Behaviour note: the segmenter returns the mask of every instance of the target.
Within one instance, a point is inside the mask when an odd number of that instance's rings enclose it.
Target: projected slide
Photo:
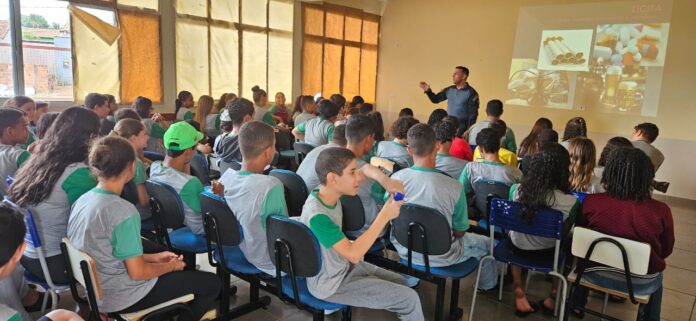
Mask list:
[[[506,103],[510,105],[551,108],[648,116],[656,116],[662,83],[662,75],[668,48],[668,40],[672,5],[671,1],[632,1],[622,2],[526,7],[520,9],[516,39],[508,80]]]

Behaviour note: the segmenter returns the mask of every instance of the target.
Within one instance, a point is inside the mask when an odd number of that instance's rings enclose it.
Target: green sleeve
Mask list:
[[[143,251],[142,242],[140,236],[141,223],[140,219],[140,215],[136,213],[137,214],[132,215],[118,224],[113,230],[111,235],[112,255],[120,260],[124,260],[143,255]]]
[[[459,198],[455,206],[452,221],[453,225],[453,229],[459,231],[466,231],[469,227],[468,206],[467,201],[466,192],[463,187],[460,192]]]
[[[186,113],[183,118],[184,121],[188,120],[192,120],[194,116],[194,114],[190,111]]]
[[[263,117],[263,122],[273,127],[277,125],[276,121],[273,119],[272,115],[268,112],[266,112]]]
[[[19,156],[17,160],[17,168],[19,168],[28,160],[31,155],[28,151],[23,151]]]
[[[28,147],[30,145],[37,140],[34,134],[30,131],[29,132],[27,141],[23,144],[21,145],[22,149],[26,150]]]
[[[146,180],[146,175],[143,163],[138,159],[136,159],[136,168],[133,180],[136,185],[144,184]]]
[[[342,231],[340,227],[333,222],[330,217],[324,214],[319,214],[310,219],[310,229],[317,238],[320,244],[326,248],[331,248],[335,244],[345,238],[345,236]]]
[[[376,204],[384,204],[388,198],[389,193],[387,192],[386,192],[385,188],[381,186],[378,182],[374,182],[371,187],[370,192],[371,197],[378,203]],[[386,194],[386,199],[385,197]]]
[[[568,218],[567,219],[567,223],[572,224],[570,225],[574,224],[577,217],[580,211],[582,203],[578,200],[576,200],[576,201],[572,208],[570,209]]]
[[[519,184],[513,184],[510,188],[508,198],[511,201],[516,201],[515,193],[519,186]]]
[[[221,115],[219,114],[217,114],[215,120],[215,128],[218,130],[220,130],[221,126]]]
[[[304,135],[305,133],[306,126],[306,122],[304,122],[300,124],[296,127],[300,133]]]
[[[287,207],[285,199],[284,188],[282,184],[279,184],[270,189],[264,200],[261,213],[262,219],[262,225],[265,230],[267,217],[271,215],[278,215],[287,216],[288,214]]]
[[[517,145],[515,136],[513,130],[508,128],[507,132],[506,133],[506,140],[505,138],[506,144],[506,148],[512,152],[517,154]]]
[[[201,193],[204,191],[204,187],[198,178],[191,178],[183,187],[180,192],[180,196],[183,202],[196,213],[200,213],[201,209],[199,195]]]
[[[155,123],[151,125],[149,136],[160,139],[163,139],[164,135],[164,134],[166,131],[162,126],[157,123]]]
[[[277,109],[277,105],[273,105],[273,106],[269,108],[269,113],[274,114],[276,113]]]
[[[70,206],[81,196],[85,193],[90,190],[98,184],[96,180],[87,167],[83,167],[77,169],[67,177],[61,186],[67,195],[68,201]]]
[[[332,141],[335,128],[336,127],[332,124],[330,124],[327,131],[327,135],[329,142]]]
[[[469,193],[473,192],[473,191],[469,178],[469,164],[470,163],[466,164],[460,175],[459,180],[463,187],[464,192],[468,194]]]

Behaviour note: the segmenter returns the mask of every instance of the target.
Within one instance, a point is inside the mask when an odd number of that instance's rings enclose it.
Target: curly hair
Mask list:
[[[592,177],[595,165],[596,157],[596,151],[594,143],[589,139],[581,137],[571,138],[569,142],[568,150],[570,158],[570,186],[572,191],[586,191],[589,187]]]
[[[446,110],[439,108],[434,110],[433,110],[429,116],[429,118],[427,124],[431,126],[432,127],[433,126],[444,118],[448,116],[448,114]]]
[[[400,117],[393,123],[390,132],[393,137],[399,139],[407,139],[407,134],[409,129],[416,124],[420,123],[418,120],[412,117]]]
[[[555,202],[554,190],[559,190],[565,193],[570,193],[569,174],[570,158],[566,149],[558,143],[552,143],[550,142],[545,144],[540,148],[539,152],[532,156],[528,171],[524,177],[521,185],[519,188],[519,201],[522,205],[522,217],[528,222],[532,222],[537,211],[552,206]]]
[[[646,154],[641,150],[631,147],[621,147],[611,151],[604,170],[601,182],[606,191],[607,195],[616,199],[634,201],[640,202],[651,198],[652,184],[654,177],[654,166]]]
[[[442,144],[453,141],[456,135],[457,129],[457,125],[450,121],[443,120],[437,123],[434,127],[436,137],[439,143]]]
[[[572,138],[579,137],[587,137],[587,129],[585,120],[581,117],[574,117],[568,121],[565,128],[563,137],[562,141],[566,141]]]
[[[611,151],[621,147],[633,147],[631,141],[624,137],[618,136],[612,138],[608,140],[600,155],[597,166],[606,166],[607,160]]]

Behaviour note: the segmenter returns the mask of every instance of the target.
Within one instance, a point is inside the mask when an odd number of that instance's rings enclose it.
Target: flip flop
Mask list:
[[[529,302],[530,306],[532,307],[532,311],[521,311],[516,309],[515,311],[515,315],[520,318],[524,318],[528,316],[528,315],[536,312],[539,310],[539,306],[537,304]]]

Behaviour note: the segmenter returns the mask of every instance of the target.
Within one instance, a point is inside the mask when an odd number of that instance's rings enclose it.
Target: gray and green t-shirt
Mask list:
[[[397,142],[392,140],[393,141],[383,141],[378,144],[377,152],[376,156],[382,158],[386,158],[391,160],[398,164],[401,168],[405,168],[409,167],[413,165],[413,161],[412,157],[408,153],[407,146],[401,144]]]
[[[432,208],[436,210],[447,219],[450,228],[459,231],[466,231],[469,227],[468,212],[466,195],[461,185],[454,179],[446,176],[431,168],[414,166],[392,174],[392,179],[402,180],[405,190],[404,202]],[[441,255],[429,255],[430,265],[435,267],[448,266],[459,263],[460,259],[464,256],[464,238],[455,238],[448,252]],[[401,258],[407,258],[407,247],[398,243],[392,232],[391,240]],[[424,265],[423,254],[413,253],[413,259],[416,264]]]
[[[68,226],[68,237],[76,248],[86,253],[95,260],[97,272],[103,293],[103,300],[98,303],[100,309],[105,312],[116,312],[129,307],[138,302],[150,292],[157,282],[157,277],[147,280],[134,280],[129,276],[125,260],[143,255],[143,249],[140,235],[141,223],[140,216],[134,205],[107,190],[95,188],[79,198],[73,206]]]
[[[32,212],[36,225],[39,236],[43,243],[43,249],[46,257],[61,255],[60,244],[63,238],[67,236],[67,229],[71,206],[78,198],[91,189],[96,186],[97,182],[85,163],[74,163],[67,166],[52,188],[51,192],[47,198],[38,204],[28,207]],[[24,255],[31,258],[37,259],[38,257],[32,245],[27,243],[26,249]]]
[[[445,173],[456,180],[460,177],[464,167],[468,162],[468,161],[458,158],[446,153],[437,153],[436,162],[436,169]]]
[[[476,145],[476,137],[481,130],[489,127],[491,121],[487,120],[483,120],[478,122],[471,126],[469,130],[468,139],[468,143],[471,145]],[[516,139],[514,133],[512,129],[508,127],[505,134],[505,138],[504,143],[501,147],[505,148],[509,150],[514,153],[518,152],[517,151],[517,146]]]
[[[458,180],[463,186],[466,193],[472,193],[474,184],[481,180],[493,181],[502,183],[508,185],[516,184],[522,181],[523,174],[518,168],[495,162],[484,161],[482,162],[471,162],[467,163]]]
[[[293,119],[294,123],[295,128],[296,127],[306,122],[307,121],[316,117],[316,115],[310,113],[304,112],[302,112]]]
[[[0,320],[11,321],[22,321],[22,319],[21,314],[7,306],[3,304],[0,304]]]
[[[204,234],[203,219],[201,214],[199,194],[204,191],[203,185],[199,179],[195,177],[179,171],[173,168],[165,166],[160,160],[152,163],[150,170],[150,179],[162,183],[169,185],[175,189],[179,195],[182,201],[185,213],[184,220],[184,225],[196,234]]]
[[[194,119],[193,118],[194,115],[190,108],[182,107],[180,107],[180,108],[176,115],[176,119],[182,121]]]
[[[30,153],[25,150],[13,145],[0,144],[0,197],[7,194],[7,187],[6,180],[8,176],[13,176],[26,160],[30,157]]]
[[[313,149],[307,154],[298,168],[296,172],[304,181],[307,187],[310,191],[316,188],[320,185],[319,179],[316,172],[316,162],[320,153],[324,150],[331,147],[341,147],[332,143],[327,144],[319,146]]]
[[[305,122],[297,126],[298,131],[304,135],[304,142],[312,145],[316,147],[327,144],[332,140],[335,126],[329,121],[321,117],[317,117],[308,120]]]
[[[282,182],[275,177],[244,171],[234,173],[225,189],[224,193],[227,204],[234,214],[243,229],[243,239],[239,246],[246,259],[260,270],[271,275],[275,275],[275,267],[270,258],[267,250],[266,227],[266,220],[269,215],[278,215],[287,216],[287,207],[284,194],[284,188]]]
[[[320,299],[324,299],[334,294],[340,285],[350,269],[351,263],[331,248],[331,247],[346,237],[342,231],[342,211],[340,200],[334,205],[330,206],[324,203],[318,196],[318,190],[313,190],[305,203],[299,221],[308,226],[319,242],[322,261],[321,269],[316,276],[307,278],[307,285],[309,290],[312,295]]]
[[[254,120],[263,122],[273,127],[277,126],[277,122],[273,118],[269,111],[269,108],[255,105],[254,108],[255,109]]]
[[[163,137],[166,130],[158,123],[149,118],[147,119],[142,119],[141,122],[145,127],[148,133],[148,144],[146,149],[157,153],[164,154],[165,150],[162,144]]]
[[[216,137],[221,134],[220,125],[221,121],[220,120],[220,114],[216,113],[214,114],[210,114],[206,116],[205,135],[209,137]]]
[[[362,235],[370,226],[376,218],[384,203],[384,199],[385,189],[376,181],[366,176],[360,184],[357,195],[358,195],[363,206],[365,217],[365,224],[359,231],[355,232],[349,233],[350,236],[355,237]],[[357,158],[356,169],[360,169],[369,164],[360,158]]]

